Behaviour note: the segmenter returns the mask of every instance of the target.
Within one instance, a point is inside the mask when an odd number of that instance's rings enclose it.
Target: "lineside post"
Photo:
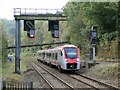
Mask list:
[[[95,54],[96,50],[95,52],[95,44],[91,45],[93,46],[93,62],[96,63],[96,59]]]
[[[16,46],[15,51],[15,73],[21,74],[20,73],[20,52],[21,40],[21,36],[20,32],[21,34],[20,29],[20,20],[16,20],[16,29],[15,34],[16,32],[15,37],[16,37],[15,40],[16,38],[15,42]]]
[[[92,26],[92,30],[91,34],[92,42],[93,54],[93,63],[96,63],[96,56],[95,58],[96,54],[96,48],[95,50],[97,36],[96,30],[97,32],[97,26]]]

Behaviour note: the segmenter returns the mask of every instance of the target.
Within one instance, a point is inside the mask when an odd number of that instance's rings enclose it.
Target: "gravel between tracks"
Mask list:
[[[114,78],[116,77],[112,78],[108,78],[110,77],[106,78],[101,76],[101,77],[98,75],[94,73],[98,73],[96,72],[98,71],[95,72],[95,69],[96,71],[98,67],[99,68],[103,66],[108,65],[106,63],[104,64],[100,64],[95,66],[90,69],[81,68],[81,69],[78,73],[89,76],[93,78],[97,79],[101,81],[103,81],[110,84],[117,86],[118,86],[118,77]],[[34,71],[30,69],[30,68],[29,66],[27,70],[24,74],[25,78],[22,80],[27,82],[32,81],[34,82],[34,88],[47,88],[46,84],[43,84],[46,82],[42,80],[42,79],[41,77],[41,82],[37,80],[39,79],[35,77],[38,77],[35,75],[37,75]],[[59,74],[61,78],[63,78],[70,83],[71,83],[71,81],[67,76],[67,79],[64,75],[60,75],[60,74],[58,70],[57,71],[53,70],[52,72],[56,73],[58,76]],[[74,83],[73,83],[77,89],[78,87],[85,88],[90,88],[88,87],[87,87],[81,84],[80,86],[79,84],[79,86]],[[48,68],[51,69],[52,71],[52,68]],[[45,66],[47,67],[46,64]]]
[[[27,66],[27,71],[24,72],[24,79],[21,81],[28,82],[32,81],[33,83],[33,88],[45,88],[43,89],[48,88],[49,88],[49,87],[43,79],[41,76],[41,78],[37,78],[39,75],[32,69],[31,68],[28,63]]]
[[[54,68],[49,68],[49,66],[45,65],[40,63],[40,65],[41,65],[46,68],[48,68],[46,69],[50,71],[59,77],[63,80],[71,85],[75,88],[92,88],[89,86],[84,84],[77,81],[70,77],[68,77],[68,74],[62,73],[61,74],[58,70],[53,67]],[[71,72],[70,74],[72,74]]]

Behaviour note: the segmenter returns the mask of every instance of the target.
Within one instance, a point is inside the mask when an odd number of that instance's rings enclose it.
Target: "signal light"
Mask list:
[[[97,34],[97,26],[92,26],[91,36],[92,42],[92,44],[96,44]]]
[[[53,39],[54,38],[59,38],[59,21],[57,20],[49,20],[48,23],[49,23],[49,27],[48,31],[51,31]]]
[[[56,30],[51,32],[52,33],[52,37],[55,38],[59,38],[59,30]]]
[[[30,38],[35,38],[35,30],[29,30],[31,31],[27,31],[27,36]]]
[[[54,38],[59,38],[59,30],[55,30],[54,33]]]
[[[32,38],[35,36],[31,35],[29,36]]]

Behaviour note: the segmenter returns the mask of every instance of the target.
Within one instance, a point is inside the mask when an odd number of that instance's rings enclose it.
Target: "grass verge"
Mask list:
[[[10,62],[6,62],[3,68],[2,69],[2,76],[5,76],[5,75],[8,71],[11,66],[13,66],[13,67],[9,73],[8,73],[5,78],[6,78],[6,81],[12,81],[10,80],[18,81],[22,80],[23,76],[24,78],[23,73],[26,69],[26,58],[23,56],[21,56],[20,66],[20,70],[21,74],[19,74],[15,73],[15,61]]]

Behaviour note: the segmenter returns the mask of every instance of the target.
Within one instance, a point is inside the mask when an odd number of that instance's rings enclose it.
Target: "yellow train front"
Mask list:
[[[64,46],[60,46],[52,49],[42,50],[41,50],[37,52],[38,60],[39,60],[50,65],[55,65],[53,66],[59,67],[57,68],[61,71],[68,71],[68,70],[72,71],[76,71],[80,69],[80,55],[79,48],[74,45],[62,45]]]

